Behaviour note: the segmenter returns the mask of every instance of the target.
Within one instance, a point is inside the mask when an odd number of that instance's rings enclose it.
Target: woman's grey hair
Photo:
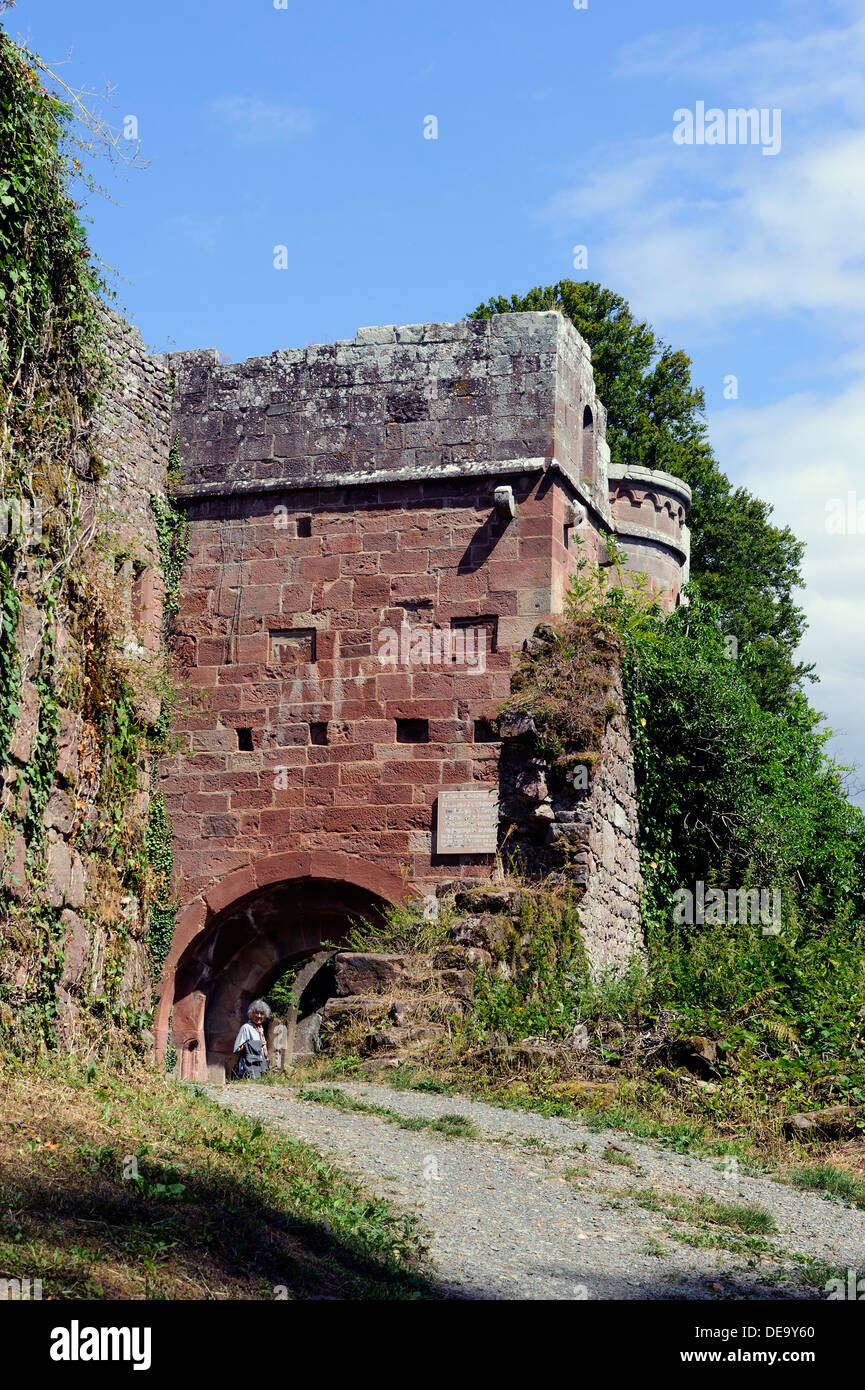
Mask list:
[[[252,1017],[253,1013],[263,1013],[266,1019],[271,1016],[271,1010],[267,1003],[261,999],[255,999],[248,1007],[247,1014],[248,1018]]]

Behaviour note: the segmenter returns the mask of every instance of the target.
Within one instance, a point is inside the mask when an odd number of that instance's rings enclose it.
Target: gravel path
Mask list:
[[[292,1088],[236,1084],[210,1090],[218,1102],[312,1143],[394,1204],[417,1214],[431,1233],[430,1250],[438,1282],[455,1297],[490,1299],[613,1299],[824,1298],[822,1274],[816,1287],[805,1279],[808,1259],[861,1270],[865,1267],[865,1211],[852,1210],[762,1177],[719,1171],[718,1160],[693,1159],[610,1131],[596,1133],[575,1121],[502,1108],[468,1098],[396,1090],[369,1082],[308,1083],[311,1088],[337,1088],[364,1103],[382,1105],[403,1117],[461,1115],[476,1125],[481,1137],[448,1139],[432,1130],[406,1130],[382,1117],[297,1099]],[[750,1237],[699,1219],[670,1220],[663,1207],[667,1194],[758,1205],[775,1217],[777,1235]],[[716,1248],[718,1238],[746,1242],[739,1252]],[[640,1197],[660,1203],[661,1210],[639,1206]],[[764,1242],[767,1249],[753,1250],[748,1239]]]

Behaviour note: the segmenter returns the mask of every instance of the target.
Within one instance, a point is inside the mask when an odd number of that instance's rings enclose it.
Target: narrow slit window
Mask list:
[[[594,482],[595,474],[595,445],[593,412],[587,404],[583,415],[582,438],[582,473],[584,478],[590,482]]]

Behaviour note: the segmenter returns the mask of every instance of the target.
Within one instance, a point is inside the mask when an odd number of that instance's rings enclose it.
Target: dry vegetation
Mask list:
[[[262,1132],[260,1126],[221,1108],[195,1088],[177,1086],[153,1071],[109,1069],[50,1061],[26,1070],[2,1068],[0,1087],[0,1278],[42,1278],[44,1299],[414,1298],[435,1296],[423,1276],[423,1236],[414,1222],[363,1190],[307,1144]]]

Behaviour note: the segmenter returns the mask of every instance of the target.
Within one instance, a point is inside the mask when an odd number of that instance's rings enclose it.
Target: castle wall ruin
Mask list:
[[[604,532],[616,534],[631,567],[646,574],[667,608],[677,604],[687,565],[687,487],[664,473],[610,467],[604,406],[596,396],[588,347],[559,313],[535,313],[456,323],[361,329],[355,339],[228,365],[209,352],[172,354],[167,360],[174,380],[171,428],[183,467],[177,492],[189,516],[190,540],[173,643],[176,670],[191,698],[173,725],[182,750],[162,765],[160,785],[174,822],[176,886],[184,906],[163,979],[158,1035],[164,1044],[173,1002],[175,1044],[198,1052],[186,1074],[205,1075],[205,1002],[214,985],[213,941],[226,939],[225,916],[278,881],[338,879],[389,902],[403,889],[434,901],[437,887],[454,876],[486,882],[495,873],[505,827],[491,839],[483,824],[484,793],[498,790],[501,744],[492,721],[510,688],[513,657],[541,619],[559,614],[580,556],[605,562]],[[633,784],[623,711],[596,790],[598,824],[587,828],[586,944],[597,963],[624,959],[638,938],[636,811],[614,789]],[[444,833],[445,804],[479,818],[461,853]],[[265,929],[252,905],[236,930],[238,953]]]

